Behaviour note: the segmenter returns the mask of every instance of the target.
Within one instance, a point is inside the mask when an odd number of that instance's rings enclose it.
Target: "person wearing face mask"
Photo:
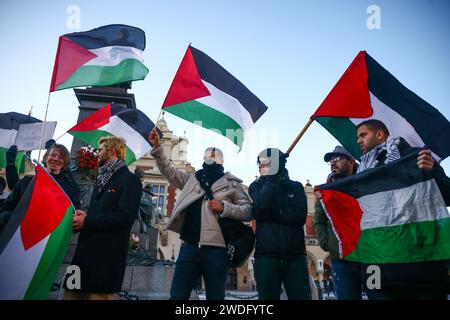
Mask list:
[[[181,190],[167,224],[166,229],[179,233],[182,243],[176,264],[170,292],[170,300],[187,300],[195,286],[198,279],[202,276],[205,284],[207,300],[224,300],[226,279],[229,266],[227,251],[222,233],[218,221],[219,217],[247,221],[251,220],[251,202],[243,188],[241,180],[228,172],[224,172],[222,152],[217,148],[206,148],[204,155],[204,162],[201,169],[194,173],[187,173],[172,166],[165,153],[156,129],[150,133],[149,140],[153,148],[151,154],[155,159],[160,172],[172,185]]]
[[[309,281],[309,276],[306,259],[306,252],[304,236],[304,226],[307,215],[307,201],[303,186],[300,182],[290,180],[286,166],[286,154],[275,148],[269,148],[264,150],[258,155],[257,162],[261,176],[249,186],[249,193],[253,202],[252,214],[256,222],[256,237],[254,269],[259,299],[264,300],[279,300],[281,287],[283,285],[289,300],[311,300]]]
[[[61,173],[68,168],[70,161],[70,154],[66,147],[60,144],[53,144],[44,155],[42,162],[48,171],[69,197],[76,208],[79,208],[80,204],[80,191],[76,183],[65,175]],[[26,176],[15,184],[14,188],[8,198],[4,201],[0,207],[0,232],[2,231],[25,191],[34,176]]]

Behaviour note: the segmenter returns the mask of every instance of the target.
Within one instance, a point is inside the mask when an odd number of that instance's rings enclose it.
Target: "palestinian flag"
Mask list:
[[[363,121],[370,119],[377,119],[382,121],[388,129],[392,137],[398,136],[402,137],[413,147],[426,147],[431,149],[436,160],[440,161],[450,155],[450,122],[437,110],[403,85],[391,74],[379,64],[369,55],[365,51],[361,51],[354,60],[311,118],[317,121],[326,129],[352,154],[359,159],[361,155],[360,149],[356,142],[356,126]]]
[[[89,31],[73,33],[60,36],[50,88],[50,92],[80,86],[108,86],[134,80],[143,80],[149,72],[143,62],[143,52],[146,42],[144,30],[130,26],[114,24],[100,27]]]
[[[5,168],[7,163],[6,162],[6,152],[10,146],[14,145],[19,127],[22,124],[34,123],[42,121],[33,117],[18,113],[14,112],[10,112],[6,113],[0,113],[0,168]],[[16,167],[20,173],[24,172],[25,166],[25,156],[24,152],[18,152],[15,163]]]
[[[347,260],[365,263],[404,263],[439,260],[445,260],[450,258],[450,216],[432,172],[422,170],[417,167],[417,161],[418,151],[411,154],[389,164],[365,171],[359,174],[327,184],[317,186],[316,190],[322,194],[322,205],[332,224],[333,229],[339,241],[340,256]]]
[[[113,103],[103,107],[86,118],[70,129],[68,133],[80,140],[97,148],[99,139],[106,136],[114,136],[124,138],[126,142],[127,149],[125,157],[125,162],[129,165],[142,157],[152,149],[148,141],[148,137],[151,131],[155,126],[153,122],[142,112],[136,109],[129,109]]]
[[[186,120],[221,134],[228,138],[241,148],[244,137],[244,132],[252,126],[262,115],[267,109],[264,103],[249,90],[243,84],[211,58],[201,51],[193,47],[189,46],[171,85],[162,107],[166,111]]]
[[[74,211],[73,206],[69,198],[57,183],[45,169],[38,165],[36,169],[36,175],[30,183],[12,215],[0,237],[0,300],[33,299],[46,299],[60,267],[67,249],[72,233],[72,216]]]

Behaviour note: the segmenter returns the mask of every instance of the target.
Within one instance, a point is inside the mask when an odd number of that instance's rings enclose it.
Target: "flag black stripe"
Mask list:
[[[432,179],[433,175],[432,171],[427,171],[419,169],[417,165],[417,160],[419,149],[389,164],[380,166],[346,178],[340,179],[334,182],[318,186],[319,189],[328,190],[336,190],[347,194],[355,198],[359,198],[363,196],[385,191],[400,189],[408,187],[418,183]]]
[[[147,142],[150,132],[155,126],[155,124],[141,111],[137,109],[130,109],[126,108],[112,102],[111,111],[111,115],[117,116],[131,127],[143,137]],[[157,130],[161,138],[162,136],[162,132],[158,129]]]
[[[414,128],[424,142],[427,147],[432,149],[440,158],[444,159],[450,155],[450,122],[436,109],[402,84],[390,73],[374,60],[370,55],[366,54],[366,60],[368,72],[368,85],[369,89],[379,100],[406,119]]]
[[[267,106],[243,84],[231,74],[206,54],[199,50],[191,46],[190,48],[201,79],[213,85],[220,90],[237,99],[241,104],[250,114],[254,123],[262,116],[267,109]]]
[[[30,204],[31,199],[35,184],[36,176],[34,176],[29,183],[24,193],[18,203],[5,227],[3,231],[0,235],[0,255],[1,255],[9,242],[21,224]],[[29,179],[28,177],[23,179]],[[3,214],[6,212],[2,212]]]
[[[134,47],[144,51],[146,43],[145,32],[138,28],[126,25],[114,24],[112,25],[103,26],[89,31],[72,33],[64,35],[64,36],[80,46],[88,50],[111,46],[123,46]]]

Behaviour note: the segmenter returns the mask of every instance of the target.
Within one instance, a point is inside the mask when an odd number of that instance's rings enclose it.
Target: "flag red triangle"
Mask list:
[[[368,85],[368,74],[366,62],[366,51],[361,51],[353,61],[328,95],[316,111],[311,117],[312,118],[321,116],[334,117],[368,118],[373,114],[373,110],[371,106]]]
[[[360,225],[363,213],[357,200],[349,195],[335,190],[319,190],[322,195],[322,202],[324,203],[327,214],[333,225],[333,229],[340,243],[342,257],[345,257],[355,250],[361,234]]]
[[[97,57],[94,53],[80,46],[63,36],[60,36],[59,41],[53,72],[51,84],[50,88],[50,92],[57,90],[58,86],[67,80],[79,67],[83,65],[87,62]]]
[[[61,223],[71,203],[66,195],[52,177],[41,167],[37,165],[35,180],[33,189],[27,210],[20,226],[21,237],[25,250],[29,249],[53,232],[56,227]]]
[[[70,129],[69,128],[68,132],[78,132],[95,130],[110,122],[110,119],[112,115],[111,108],[111,104],[108,104],[100,109],[93,113]]]
[[[197,68],[189,46],[179,67],[166,97],[162,106],[162,108],[192,100],[211,95],[210,93],[202,81],[197,69]]]

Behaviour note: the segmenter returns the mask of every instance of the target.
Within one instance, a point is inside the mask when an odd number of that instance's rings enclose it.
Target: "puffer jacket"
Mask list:
[[[287,259],[300,257],[305,255],[304,225],[306,221],[307,213],[307,201],[302,184],[296,181],[288,180],[278,182],[272,181],[273,179],[266,177],[261,177],[250,185],[249,190],[250,195],[254,203],[253,214],[256,221],[256,234],[255,257],[274,257]]]
[[[187,173],[173,166],[165,154],[163,146],[152,150],[151,154],[155,159],[158,167],[162,175],[173,185],[181,191],[175,204],[170,218],[167,224],[166,229],[179,233],[181,233],[185,221],[186,209],[198,199],[204,198],[201,207],[201,219],[200,238],[199,245],[206,245],[226,248],[225,243],[218,222],[218,216],[209,208],[205,193],[196,177],[194,173]],[[224,204],[224,211],[219,215],[224,218],[231,218],[243,221],[249,221],[252,219],[251,208],[251,202],[242,185],[242,181],[227,171],[224,176],[218,179],[211,187],[214,198],[220,201]]]

